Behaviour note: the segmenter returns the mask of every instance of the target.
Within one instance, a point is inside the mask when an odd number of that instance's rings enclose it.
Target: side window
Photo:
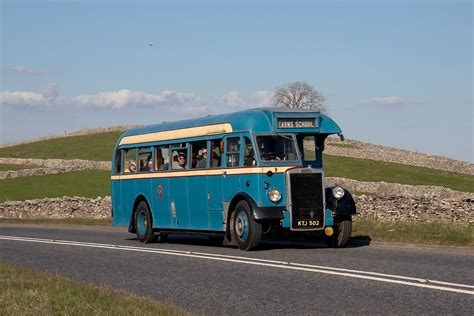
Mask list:
[[[118,174],[119,173],[121,172],[122,168],[121,163],[122,165],[122,154],[123,150],[118,150],[116,151],[115,160],[115,167],[114,172]]]
[[[161,171],[170,169],[169,168],[169,146],[165,145],[166,146],[159,146],[155,147],[155,165],[154,170]]]
[[[254,150],[251,140],[247,137],[244,137],[245,146],[244,149],[244,166],[254,166],[256,165],[256,161],[255,157]]]
[[[221,138],[216,140],[212,140],[211,142],[210,153],[209,152],[210,166],[212,168],[217,168],[222,166],[221,162],[222,160],[222,155],[224,147],[224,144]]]
[[[240,137],[230,137],[232,138],[227,138],[226,148],[227,162],[227,167],[235,167],[239,166],[240,156]]]
[[[304,136],[302,140],[303,148],[302,152],[304,161],[316,161],[316,137],[314,136]]]
[[[172,145],[172,170],[177,170],[186,169],[187,163],[187,148],[186,148],[184,143],[180,144]]]
[[[191,168],[206,168],[207,158],[207,142],[205,141],[200,141],[196,142],[190,143],[191,147]]]
[[[125,158],[124,162],[123,171],[125,173],[135,173],[136,171],[136,149],[127,149],[125,150],[124,151]]]
[[[152,159],[152,152],[151,148],[147,147],[145,148],[139,148],[138,160],[139,166],[139,172],[148,172],[152,171],[153,162]]]

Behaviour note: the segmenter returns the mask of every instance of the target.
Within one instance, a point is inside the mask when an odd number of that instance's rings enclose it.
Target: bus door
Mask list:
[[[214,139],[209,142],[208,153],[209,174],[207,176],[207,206],[209,218],[209,229],[214,230],[221,231],[225,230],[224,222],[222,193],[223,177],[222,169],[223,165],[224,143],[222,139]]]
[[[169,180],[170,194],[170,210],[173,224],[175,229],[187,229],[191,227],[190,222],[188,204],[188,175],[185,170],[189,170],[188,149],[185,143],[172,145],[170,165],[171,168]]]
[[[241,147],[241,136],[227,136],[225,139],[225,158],[224,167],[226,171],[224,171],[223,182],[223,200],[226,202],[230,202],[233,197],[236,193],[240,191],[241,182],[240,184],[241,175],[240,174],[242,170],[239,170],[241,165],[241,153],[240,155]]]
[[[174,228],[175,224],[172,220],[172,216],[170,208],[170,190],[169,179],[167,176],[167,172],[169,168],[169,163],[168,163],[170,154],[169,145],[163,145],[161,146],[156,146],[154,150],[154,170],[157,175],[163,175],[152,178],[152,197],[153,221],[154,227],[165,228]]]
[[[188,178],[188,194],[187,198],[190,222],[190,228],[200,230],[209,230],[208,198],[206,174],[208,155],[207,140],[203,140],[201,141],[191,142],[189,148],[190,155],[189,157],[189,168],[193,171]]]

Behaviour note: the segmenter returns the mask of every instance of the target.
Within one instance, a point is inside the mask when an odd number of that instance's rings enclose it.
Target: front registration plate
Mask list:
[[[309,228],[318,228],[322,227],[322,222],[321,220],[307,219],[297,219],[293,222],[295,222],[295,228],[302,228],[300,229]]]

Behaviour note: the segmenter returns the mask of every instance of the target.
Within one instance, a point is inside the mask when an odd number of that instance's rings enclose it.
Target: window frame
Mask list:
[[[255,151],[257,155],[258,159],[259,162],[263,164],[283,164],[287,163],[289,164],[293,164],[296,162],[301,162],[301,156],[297,141],[296,134],[292,133],[259,133],[257,134],[253,134],[252,137],[255,145]],[[263,160],[261,157],[260,153],[260,149],[258,148],[258,144],[257,137],[262,136],[279,136],[282,135],[290,137],[293,139],[295,151],[296,151],[297,159],[295,160],[289,160],[271,161]],[[299,135],[303,135],[305,134],[301,134]]]
[[[224,144],[225,162],[225,166],[222,168],[238,168],[243,166],[242,159],[242,135],[227,135],[224,139]],[[239,143],[239,147],[238,151],[234,151],[230,152],[228,150],[228,141],[234,138],[238,139]],[[230,166],[228,165],[229,161],[228,158],[229,154],[232,155],[238,154],[238,165],[236,166]],[[222,160],[221,163],[222,165]]]

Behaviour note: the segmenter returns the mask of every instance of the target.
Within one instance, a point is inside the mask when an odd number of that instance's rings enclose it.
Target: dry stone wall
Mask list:
[[[357,207],[358,218],[374,218],[381,221],[390,221],[429,222],[474,225],[474,199],[468,198],[464,199],[433,197],[369,196],[365,195],[354,195]],[[64,197],[62,198],[50,198],[22,201],[12,201],[0,203],[0,218],[51,218],[55,219],[72,218],[89,218],[93,219],[110,218],[111,214],[111,201],[110,197],[91,199],[80,197]]]
[[[11,201],[0,203],[0,218],[31,218],[35,219],[44,218],[60,219],[75,218],[97,219],[110,218],[111,214],[111,197],[98,197],[95,199],[80,197],[63,197],[61,198],[49,198],[21,201]]]
[[[386,197],[361,195],[354,197],[356,202],[358,213],[357,217],[375,219],[384,222],[393,221],[424,222],[454,224],[474,225],[474,199],[454,199],[434,197],[425,198],[417,197],[385,196]]]
[[[433,197],[462,200],[463,199],[474,199],[474,193],[456,191],[454,190],[438,186],[414,185],[408,185],[395,183],[379,182],[366,182],[336,177],[326,177],[324,182],[330,185],[339,185],[346,188],[352,192],[357,192],[368,193],[372,195],[376,195],[382,197],[387,197],[396,196],[416,198],[429,198]]]
[[[55,174],[74,171],[85,170],[104,170],[111,171],[111,162],[105,161],[93,161],[74,159],[75,160],[53,159],[45,159],[1,158],[0,156],[0,164],[11,164],[31,166],[40,166],[40,168],[35,168],[18,170],[8,171],[0,171],[0,179],[14,178],[19,177],[43,175]]]

